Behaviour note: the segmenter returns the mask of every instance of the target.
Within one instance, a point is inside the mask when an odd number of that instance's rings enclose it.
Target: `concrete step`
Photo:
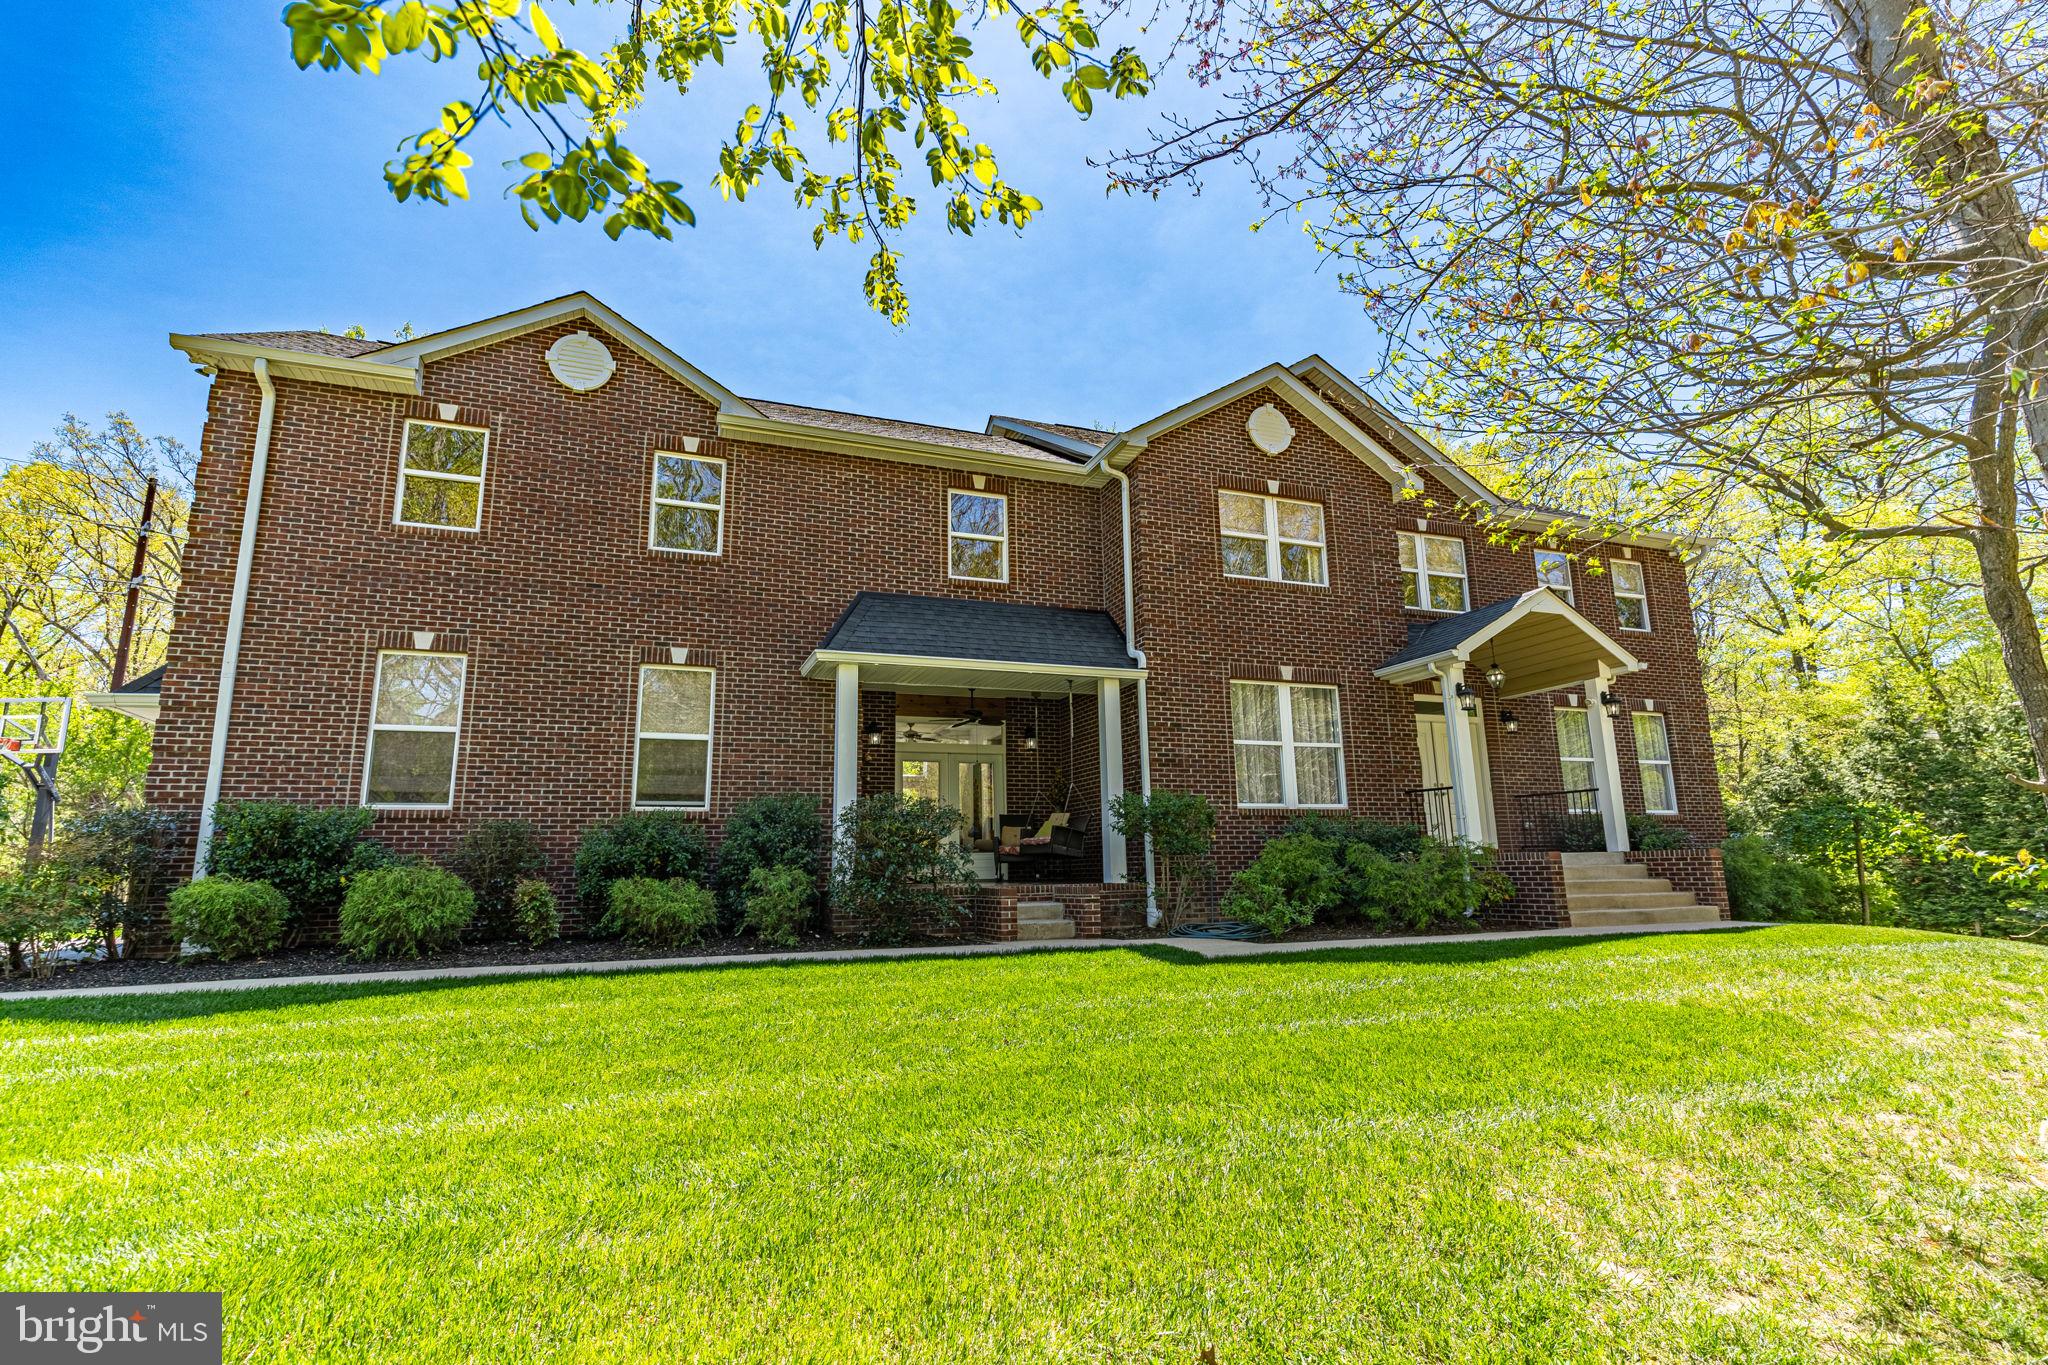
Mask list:
[[[1676,924],[1720,922],[1719,912],[1714,907],[1694,905],[1659,908],[1608,909],[1589,910],[1573,909],[1570,913],[1571,926],[1575,928],[1592,928],[1655,924]]]
[[[1609,864],[1575,865],[1566,863],[1562,869],[1565,882],[1569,885],[1584,881],[1603,880],[1635,880],[1647,877],[1649,873],[1647,866],[1640,863],[1613,863]]]
[[[1625,878],[1568,878],[1565,884],[1567,897],[1574,898],[1585,895],[1622,894],[1627,895],[1665,893],[1673,889],[1669,879],[1640,877],[1635,879]]]
[[[1066,919],[1066,910],[1063,902],[1045,900],[1043,901],[1021,901],[1017,903],[1017,917],[1019,922],[1047,922]]]
[[[1582,910],[1593,911],[1672,908],[1696,905],[1695,898],[1688,893],[1672,891],[1658,892],[1645,892],[1637,891],[1621,894],[1582,895],[1568,890],[1566,897],[1567,908],[1574,912]]]
[[[1568,852],[1560,855],[1563,864],[1567,869],[1575,867],[1627,865],[1624,854],[1603,852]]]
[[[1062,918],[1054,920],[1020,920],[1016,927],[1018,941],[1069,940],[1075,938],[1075,929],[1071,920]]]

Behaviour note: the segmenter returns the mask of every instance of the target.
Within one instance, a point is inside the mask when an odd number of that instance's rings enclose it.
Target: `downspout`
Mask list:
[[[1101,468],[1119,483],[1120,497],[1124,602],[1124,630],[1127,653],[1141,670],[1148,668],[1145,653],[1136,646],[1134,560],[1130,484],[1127,474],[1101,461]],[[1149,726],[1146,676],[1140,676],[1136,686],[1140,782],[1141,793],[1148,802],[1153,794],[1149,753]],[[1153,845],[1148,837],[1144,849],[1144,875],[1147,902],[1146,919],[1147,927],[1158,927],[1160,912],[1157,904]]]
[[[270,448],[276,400],[267,360],[258,356],[251,366],[261,394],[254,448],[244,505],[236,568],[221,659],[206,781],[195,849],[194,877],[202,877],[214,832],[214,809],[220,798],[227,742],[255,545]]]

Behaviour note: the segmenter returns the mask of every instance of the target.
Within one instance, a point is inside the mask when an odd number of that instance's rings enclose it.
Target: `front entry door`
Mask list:
[[[1446,718],[1440,713],[1429,714],[1417,713],[1418,747],[1425,788],[1449,788],[1452,783]],[[1476,716],[1468,719],[1476,765],[1483,827],[1482,842],[1490,846],[1497,845],[1490,773],[1482,721]],[[1450,839],[1454,834],[1450,802],[1427,802],[1428,833],[1435,838]]]
[[[948,751],[937,746],[899,744],[899,788],[902,792],[938,802],[962,815],[962,836],[972,854],[976,875],[984,880],[994,880],[1003,790],[1003,762],[1001,748]]]

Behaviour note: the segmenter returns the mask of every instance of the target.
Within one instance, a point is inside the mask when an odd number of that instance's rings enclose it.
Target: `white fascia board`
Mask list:
[[[813,678],[830,677],[839,665],[849,663],[865,667],[902,667],[928,669],[955,669],[986,673],[1008,673],[1026,676],[1131,680],[1146,678],[1147,670],[1141,667],[1108,668],[1033,662],[818,649],[811,652],[800,670],[802,676]]]
[[[274,377],[337,385],[386,393],[417,395],[421,376],[415,363],[395,364],[361,358],[328,356],[309,352],[201,336],[172,333],[169,338],[170,345],[188,356],[195,364],[216,372],[252,372],[255,360],[264,359]]]
[[[985,427],[986,434],[1004,435],[1030,442],[1039,442],[1055,450],[1085,462],[1093,462],[1101,448],[1028,423],[991,416]]]
[[[1435,653],[1374,671],[1374,676],[1396,684],[1423,680],[1448,662],[1469,663],[1478,650],[1513,625],[1531,615],[1544,614],[1560,616],[1575,625],[1598,648],[1609,655],[1612,669],[1618,675],[1641,671],[1647,666],[1546,586],[1526,591],[1515,606],[1495,621],[1468,636],[1455,645]]]
[[[718,435],[726,438],[915,464],[1055,482],[1096,485],[1107,481],[1091,463],[1068,465],[1022,456],[1011,456],[943,444],[888,437],[737,413],[720,413],[717,422]]]
[[[1409,466],[1322,397],[1288,367],[1274,363],[1146,422],[1119,436],[1103,448],[1099,457],[1124,469],[1149,442],[1247,394],[1269,387],[1278,390],[1295,408],[1398,489],[1419,487],[1419,482]]]
[[[160,693],[87,692],[80,695],[83,705],[128,715],[152,726],[158,718],[160,707]]]
[[[619,338],[647,360],[719,407],[720,412],[759,416],[752,406],[591,294],[580,292],[452,329],[404,341],[377,354],[395,361],[425,363],[494,343],[547,326],[567,321],[587,320]]]

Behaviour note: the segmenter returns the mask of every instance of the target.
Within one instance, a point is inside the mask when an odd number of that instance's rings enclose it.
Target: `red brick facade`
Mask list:
[[[680,651],[717,674],[708,825],[714,836],[736,802],[761,793],[832,793],[833,689],[799,671],[858,590],[996,599],[1124,614],[1119,491],[1113,480],[980,476],[1009,499],[1009,581],[986,585],[947,577],[946,491],[976,478],[969,470],[724,438],[714,403],[612,336],[617,374],[595,393],[575,394],[549,375],[544,352],[584,320],[553,325],[427,363],[420,398],[281,377],[221,796],[344,805],[361,801],[377,650],[424,639],[469,659],[452,810],[379,812],[371,834],[398,850],[437,855],[477,819],[518,816],[536,823],[562,889],[580,830],[630,808],[638,663]],[[1395,531],[1417,525],[1466,540],[1473,607],[1535,586],[1529,549],[1496,545],[1455,516],[1450,493],[1408,498],[1273,389],[1258,390],[1153,439],[1129,467],[1136,553],[1137,642],[1147,654],[1152,782],[1204,793],[1220,810],[1218,866],[1226,877],[1292,814],[1236,807],[1228,687],[1231,678],[1321,680],[1340,688],[1348,810],[1384,820],[1413,819],[1412,789],[1421,785],[1412,693],[1371,676],[1426,614],[1402,610]],[[195,818],[201,799],[259,392],[250,374],[223,372],[213,382],[182,591],[147,786],[152,803]],[[1616,691],[1668,714],[1683,826],[1708,843],[1724,834],[1683,569],[1670,555],[1643,550],[1654,630],[1617,637],[1650,666]],[[1008,806],[1035,820],[1069,787],[1071,808],[1099,825],[1096,703],[1088,684],[1070,701],[1056,679],[1041,696],[1000,699],[987,708],[1008,715]],[[1328,586],[1308,587],[1227,579],[1219,567],[1217,490],[1275,482],[1326,509]],[[490,431],[479,531],[395,527],[392,514],[403,420],[446,413]],[[715,557],[672,555],[647,548],[652,454],[691,439],[728,465],[723,551]],[[1560,780],[1548,707],[1526,698],[1519,735],[1487,731],[1497,794],[1555,788]],[[1261,454],[1245,436],[1248,413],[1266,401],[1282,406],[1298,434],[1281,455]],[[1617,631],[1609,579],[1576,567],[1577,606],[1602,630]],[[860,789],[885,790],[896,780],[892,748],[861,749]],[[1125,783],[1140,781],[1135,688],[1123,689]],[[864,690],[861,716],[893,734],[897,696]],[[1617,728],[1631,809],[1641,803],[1627,722]],[[1120,894],[1079,912],[1098,926],[1128,917]],[[1019,742],[1027,716],[1040,737],[1036,751]]]

